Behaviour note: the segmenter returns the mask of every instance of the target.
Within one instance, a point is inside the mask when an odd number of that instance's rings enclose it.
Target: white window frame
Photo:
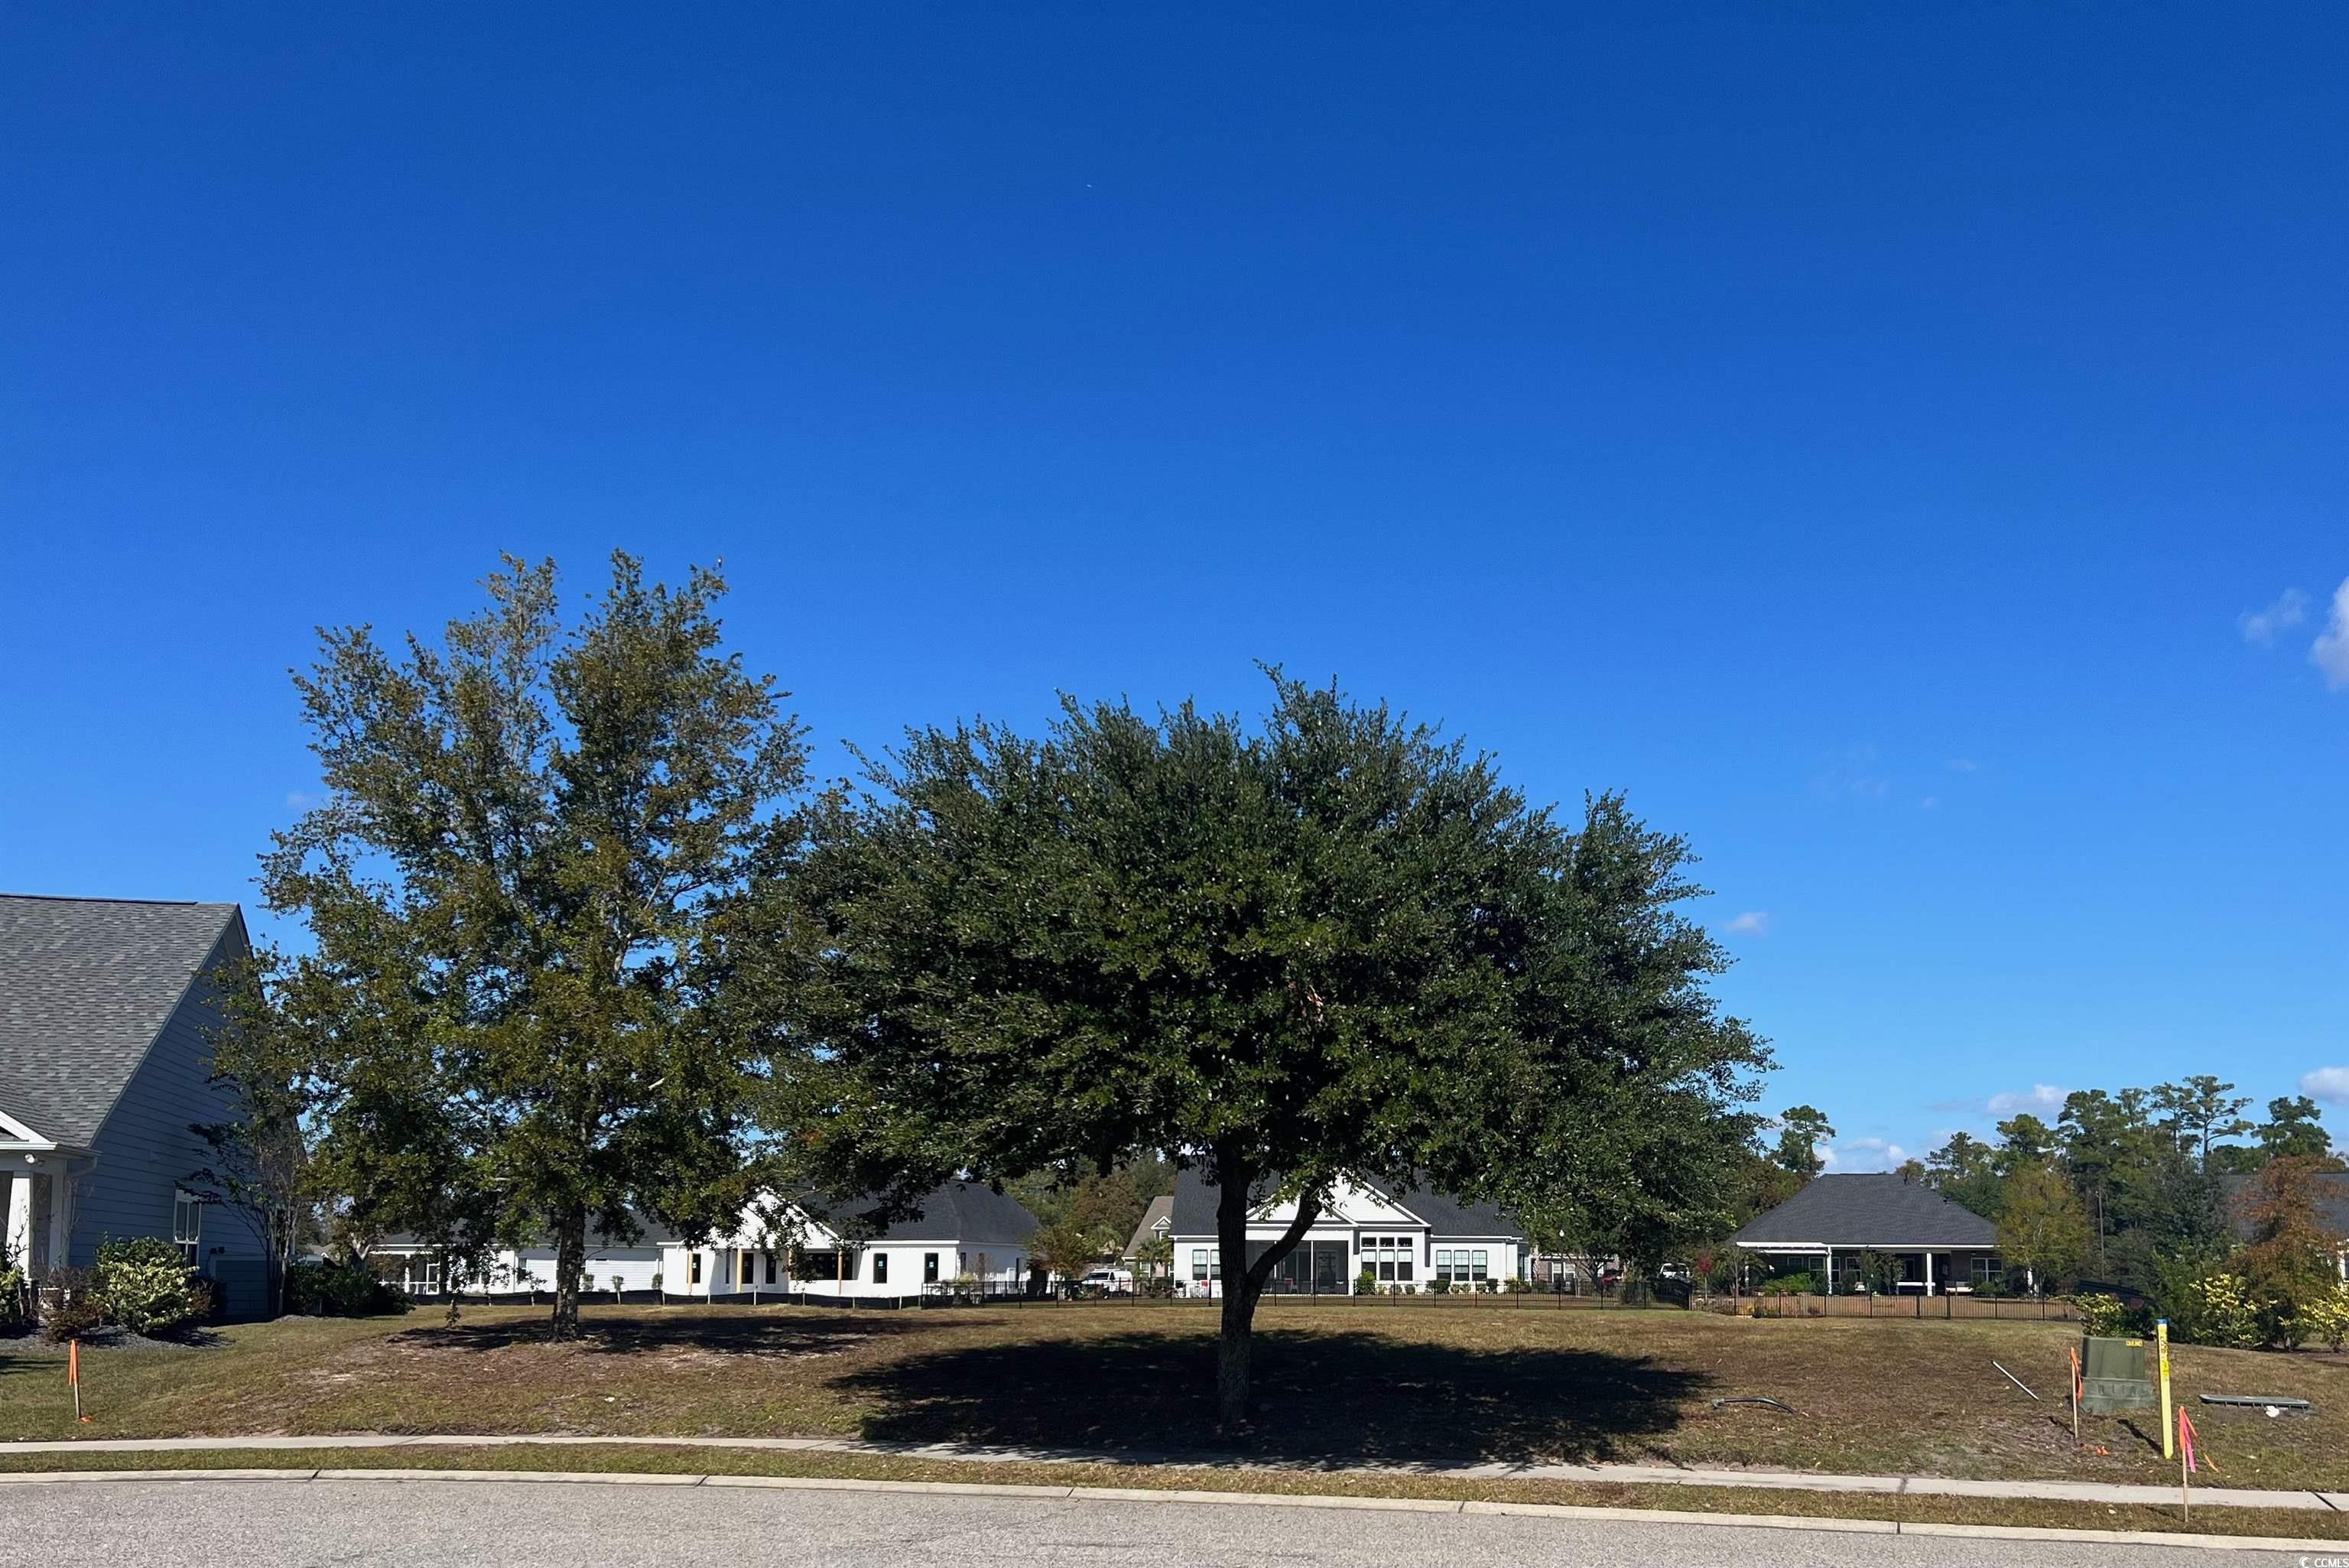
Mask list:
[[[203,1200],[181,1188],[174,1191],[173,1241],[181,1252],[184,1260],[191,1268],[197,1264],[201,1257]]]

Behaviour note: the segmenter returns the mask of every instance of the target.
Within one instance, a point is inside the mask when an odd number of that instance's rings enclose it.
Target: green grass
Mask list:
[[[1213,1312],[1206,1307],[1100,1305],[895,1312],[771,1307],[588,1307],[581,1341],[550,1343],[541,1310],[470,1308],[453,1330],[434,1312],[369,1321],[295,1321],[230,1327],[207,1348],[95,1347],[84,1355],[88,1423],[75,1425],[60,1352],[32,1340],[0,1341],[0,1439],[346,1433],[840,1436],[890,1440],[1197,1450],[1223,1449],[1212,1419]],[[2150,1415],[2084,1423],[2087,1446],[2075,1448],[2059,1401],[2075,1326],[2056,1323],[1838,1318],[1752,1321],[1698,1313],[1552,1311],[1492,1303],[1401,1309],[1350,1304],[1268,1305],[1259,1316],[1257,1430],[1232,1450],[1251,1464],[1297,1467],[1545,1459],[1757,1466],[1852,1472],[2168,1482]],[[2177,1352],[2178,1387],[2305,1397],[2318,1414],[2268,1421],[2256,1412],[2195,1408],[2223,1485],[2349,1489],[2349,1367],[2336,1358],[2188,1348]],[[1801,1414],[1712,1401],[1757,1394],[1783,1399]],[[2046,1398],[2036,1405],[1990,1366],[1995,1356]]]
[[[623,1447],[515,1447],[212,1451],[190,1453],[0,1455],[0,1471],[166,1470],[433,1470],[748,1475],[890,1481],[940,1481],[1047,1488],[1090,1487],[1336,1496],[1388,1497],[1627,1508],[1702,1513],[2052,1528],[2201,1533],[2349,1541],[2349,1516],[2304,1511],[2205,1509],[2188,1521],[2177,1507],[2137,1507],[1748,1489],[1332,1473],[1237,1467],[1126,1467],[1091,1464],[976,1463],[859,1454]]]

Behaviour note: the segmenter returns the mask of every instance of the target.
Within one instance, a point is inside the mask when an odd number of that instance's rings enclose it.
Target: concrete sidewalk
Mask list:
[[[903,1444],[814,1438],[616,1437],[565,1435],[360,1435],[26,1441],[0,1443],[0,1456],[74,1453],[189,1452],[522,1447],[647,1447],[843,1453],[987,1464],[1042,1463],[1269,1470],[1333,1475],[1392,1475],[1466,1480],[1511,1479],[1903,1495],[1926,1495],[2138,1505],[2176,1504],[2180,1495],[2173,1486],[2059,1480],[1981,1480],[1920,1476],[1837,1475],[1808,1472],[1616,1464],[1483,1462],[1470,1464],[1371,1465],[1309,1464],[1257,1461],[1226,1452],[1150,1451]],[[2196,1486],[2191,1496],[2196,1506],[2349,1511],[2349,1492]]]

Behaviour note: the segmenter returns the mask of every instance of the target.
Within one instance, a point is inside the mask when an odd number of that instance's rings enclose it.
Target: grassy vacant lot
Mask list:
[[[1212,1450],[1213,1315],[1203,1306],[1096,1305],[849,1313],[823,1308],[589,1308],[586,1338],[561,1346],[545,1340],[543,1312],[471,1308],[453,1330],[434,1312],[364,1322],[291,1321],[232,1328],[205,1348],[101,1347],[84,1356],[90,1423],[74,1424],[59,1352],[28,1340],[0,1342],[0,1439],[388,1432],[657,1435],[833,1435],[893,1440]],[[2059,1404],[2072,1325],[1898,1319],[1740,1319],[1682,1312],[1550,1312],[1487,1305],[1394,1308],[1351,1303],[1268,1306],[1259,1318],[1258,1429],[1236,1455],[1259,1466],[1567,1458],[1933,1474],[2159,1481],[2176,1477],[2158,1459],[2150,1416],[2087,1422],[2075,1449]],[[2223,1485],[2349,1487],[2349,1367],[2333,1358],[2181,1348],[2178,1388],[2306,1397],[2319,1410],[2306,1418],[2197,1409]],[[1784,1399],[1801,1415],[1713,1400],[1759,1394]],[[1995,1357],[2047,1401],[2036,1405],[1992,1369]]]

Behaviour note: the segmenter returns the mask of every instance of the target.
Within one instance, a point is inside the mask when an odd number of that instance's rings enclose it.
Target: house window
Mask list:
[[[937,1284],[940,1276],[939,1255],[936,1251],[924,1253],[924,1266],[923,1279],[926,1284]]]
[[[1978,1291],[1998,1286],[2002,1283],[2002,1272],[1999,1259],[1993,1256],[1978,1255],[1971,1258],[1970,1264],[1971,1283]]]
[[[1219,1249],[1212,1247],[1194,1247],[1192,1251],[1192,1278],[1195,1283],[1205,1283],[1213,1280],[1219,1280],[1221,1276]]]
[[[1448,1281],[1451,1276],[1453,1253],[1448,1249],[1439,1249],[1434,1252],[1433,1278]]]
[[[771,1250],[764,1253],[764,1284],[778,1284],[778,1274],[777,1256]]]
[[[1472,1271],[1472,1278],[1474,1282],[1482,1283],[1487,1278],[1488,1258],[1487,1250],[1477,1249],[1473,1252]]]
[[[889,1257],[885,1253],[876,1252],[873,1256],[873,1284],[887,1284]]]
[[[173,1241],[178,1246],[185,1262],[191,1266],[196,1265],[200,1250],[202,1201],[182,1190],[175,1192],[173,1222]]]
[[[689,1266],[689,1284],[698,1284],[701,1283],[703,1272],[703,1255],[697,1250],[690,1254]]]

